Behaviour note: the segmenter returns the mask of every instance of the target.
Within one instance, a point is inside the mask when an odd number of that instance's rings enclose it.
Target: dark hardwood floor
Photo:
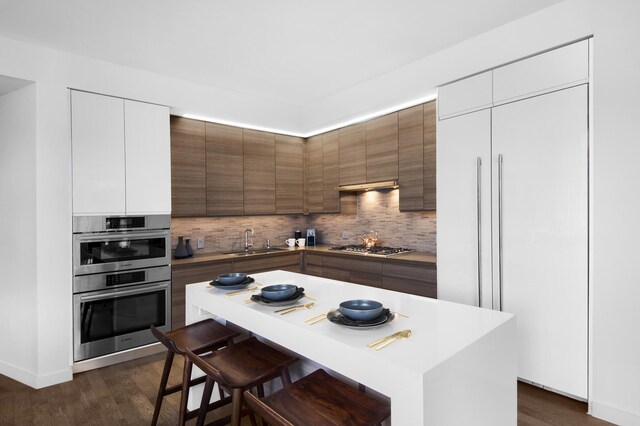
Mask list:
[[[74,425],[150,425],[155,398],[164,360],[164,353],[140,359],[75,375],[73,381],[38,390],[33,389],[0,375],[0,425],[48,425],[55,426]],[[518,383],[518,425],[607,425],[608,423],[586,415],[587,405],[529,385]],[[164,399],[159,425],[175,425],[178,417],[179,393]],[[182,372],[182,358],[176,356],[169,383],[179,382]],[[210,413],[207,422],[228,413]],[[187,424],[196,424],[194,419]]]

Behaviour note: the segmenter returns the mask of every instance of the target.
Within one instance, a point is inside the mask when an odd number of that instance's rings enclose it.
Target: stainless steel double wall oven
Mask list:
[[[155,341],[149,330],[151,323],[163,331],[171,330],[171,272],[170,215],[152,215],[147,216],[77,216],[73,218],[73,260],[74,280],[73,285],[74,325],[74,360],[79,361],[151,343]]]

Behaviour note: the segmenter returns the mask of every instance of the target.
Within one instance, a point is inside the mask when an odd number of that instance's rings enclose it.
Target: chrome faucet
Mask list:
[[[253,238],[251,238],[251,242],[249,242],[249,235],[253,236],[255,233],[253,228],[248,228],[244,230],[245,236],[245,246],[244,251],[247,252],[249,251],[249,247],[253,247]]]

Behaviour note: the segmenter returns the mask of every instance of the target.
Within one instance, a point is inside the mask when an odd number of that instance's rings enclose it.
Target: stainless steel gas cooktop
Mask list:
[[[377,247],[367,248],[361,245],[347,245],[343,246],[335,246],[329,249],[332,250],[350,254],[363,255],[382,257],[386,257],[400,254],[405,253],[412,252],[413,250],[404,248],[388,247],[381,246],[381,247],[375,246]]]

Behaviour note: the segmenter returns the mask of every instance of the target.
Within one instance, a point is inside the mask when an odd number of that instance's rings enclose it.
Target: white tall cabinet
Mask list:
[[[169,112],[168,107],[79,91],[71,90],[73,177],[73,213],[77,215],[108,214],[168,214],[171,210],[171,178]]]
[[[459,82],[443,87],[439,93],[439,102],[444,102],[447,108],[444,114],[439,114],[437,147],[438,263],[438,296],[443,299],[517,314],[518,334],[518,376],[522,379],[583,399],[587,399],[588,349],[588,83],[588,40],[578,43],[491,71],[492,78],[475,79],[476,84],[462,80],[478,108],[470,113],[469,103],[461,102],[458,110],[454,99],[460,97]],[[479,95],[488,92],[494,93],[492,99],[479,102]],[[532,73],[527,73],[527,63],[532,63]]]

